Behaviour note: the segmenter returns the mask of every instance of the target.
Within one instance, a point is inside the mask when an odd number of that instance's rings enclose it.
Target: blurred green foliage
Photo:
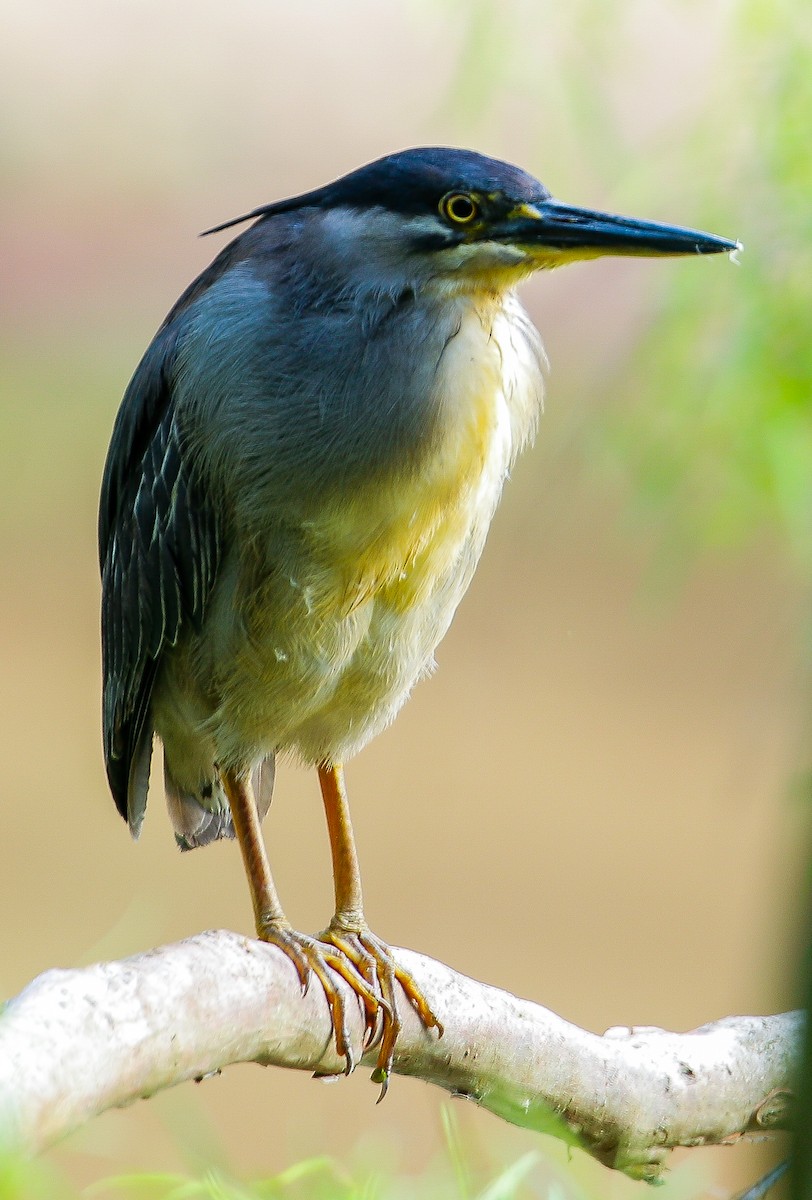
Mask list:
[[[602,390],[612,401],[590,414],[591,458],[628,483],[636,518],[651,528],[667,558],[681,562],[705,548],[743,547],[769,532],[780,537],[797,568],[812,579],[812,263],[812,157],[808,152],[812,119],[812,7],[800,0],[748,0],[707,10],[708,42],[705,70],[671,126],[652,121],[641,155],[639,131],[632,150],[623,130],[646,122],[647,113],[628,114],[617,88],[639,64],[640,26],[655,19],[680,55],[680,19],[692,31],[700,28],[695,0],[669,0],[653,12],[602,0],[574,0],[564,8],[547,1],[534,7],[448,0],[450,9],[467,23],[447,107],[471,135],[486,126],[490,104],[508,79],[543,147],[538,156],[553,180],[564,178],[587,196],[596,184],[617,208],[652,216],[671,190],[691,199],[692,221],[745,243],[739,270],[674,270],[662,274],[662,291],[648,312],[642,341],[620,360],[615,380],[603,380]],[[651,94],[655,107],[665,97]]]
[[[499,1165],[483,1160],[483,1147],[470,1144],[461,1134],[451,1108],[444,1106],[442,1113],[445,1150],[431,1166],[419,1175],[399,1172],[379,1154],[349,1169],[328,1157],[316,1157],[297,1163],[269,1179],[244,1183],[226,1167],[188,1174],[142,1173],[105,1178],[80,1192],[68,1190],[62,1180],[38,1163],[26,1161],[10,1152],[0,1153],[0,1200],[142,1200],[596,1200],[605,1194],[603,1186],[597,1193],[587,1156],[570,1160],[565,1169],[543,1150],[534,1150]],[[668,1176],[660,1193],[664,1200],[691,1200],[701,1192],[700,1178],[691,1164],[683,1164]]]
[[[43,1163],[29,1161],[11,1151],[0,1146],[0,1200],[71,1200],[71,1193],[53,1170]]]
[[[720,273],[678,272],[629,369],[631,401],[618,414],[607,413],[597,434],[634,474],[641,511],[657,515],[669,545],[721,546],[746,543],[770,527],[779,533],[800,569],[812,576],[812,340],[808,334],[812,301],[812,162],[807,145],[812,116],[812,10],[798,3],[751,0],[731,8],[724,46],[726,70],[713,77],[702,112],[678,153],[693,176],[708,220],[746,243],[735,279]]]

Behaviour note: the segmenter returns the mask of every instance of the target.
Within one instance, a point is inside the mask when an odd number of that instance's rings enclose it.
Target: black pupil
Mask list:
[[[457,196],[450,199],[447,206],[449,214],[454,220],[461,221],[465,221],[469,220],[473,217],[475,210],[474,204],[470,198],[463,196]]]

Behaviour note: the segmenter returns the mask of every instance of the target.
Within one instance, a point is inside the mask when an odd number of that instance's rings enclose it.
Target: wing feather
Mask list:
[[[104,749],[108,779],[117,806],[136,836],[145,810],[152,736],[150,709],[155,678],[165,649],[175,645],[185,624],[200,628],[215,580],[221,550],[217,519],[192,471],[173,398],[172,377],[178,338],[176,324],[169,319],[150,346],[125,393],[112,436],[102,486],[99,521],[99,545],[102,582],[103,712]]]

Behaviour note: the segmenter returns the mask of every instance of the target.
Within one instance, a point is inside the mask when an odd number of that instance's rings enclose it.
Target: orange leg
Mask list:
[[[380,1050],[373,1079],[382,1085],[380,1099],[385,1095],[393,1063],[395,1044],[401,1028],[395,992],[395,981],[399,983],[426,1028],[436,1028],[442,1036],[442,1026],[411,975],[397,964],[388,946],[369,930],[364,917],[360,874],[342,766],[334,764],[319,766],[318,773],[325,809],[332,857],[336,908],[334,918],[320,939],[339,950],[354,964],[382,1001],[381,1014]]]
[[[316,975],[324,990],[330,1009],[337,1053],[346,1059],[346,1074],[354,1068],[354,1061],[342,992],[335,986],[333,971],[342,976],[361,1000],[365,1018],[365,1037],[367,1041],[373,1037],[378,1014],[386,1005],[378,990],[369,985],[357,967],[339,946],[296,932],[285,917],[272,877],[262,837],[259,818],[250,782],[246,776],[223,771],[222,779],[231,810],[235,832],[240,846],[253,904],[257,934],[260,939],[278,946],[291,960],[296,968],[303,991],[307,991],[312,974]]]

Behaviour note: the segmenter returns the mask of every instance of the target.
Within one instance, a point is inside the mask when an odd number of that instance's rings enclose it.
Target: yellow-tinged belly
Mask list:
[[[471,306],[462,314],[459,332],[448,344],[435,376],[436,429],[419,461],[312,508],[278,570],[255,594],[251,612],[240,617],[250,636],[243,639],[225,683],[218,741],[228,750],[230,744],[291,751],[311,762],[351,755],[393,718],[418,678],[432,667],[434,650],[445,633],[475,569],[511,460],[531,432],[541,399],[537,346],[514,338],[515,318],[499,311],[485,319]]]
[[[309,525],[307,536],[316,555],[324,557],[340,580],[344,603],[351,608],[375,596],[397,611],[424,602],[460,556],[461,550],[481,526],[484,536],[517,445],[517,414],[511,411],[511,393],[504,376],[512,348],[496,338],[493,319],[486,325],[475,309],[465,314],[459,332],[446,348],[436,382],[437,435],[420,462],[384,479],[374,479],[350,496],[343,496]],[[518,425],[530,425],[538,403],[535,395],[518,399],[529,411],[519,414]]]

